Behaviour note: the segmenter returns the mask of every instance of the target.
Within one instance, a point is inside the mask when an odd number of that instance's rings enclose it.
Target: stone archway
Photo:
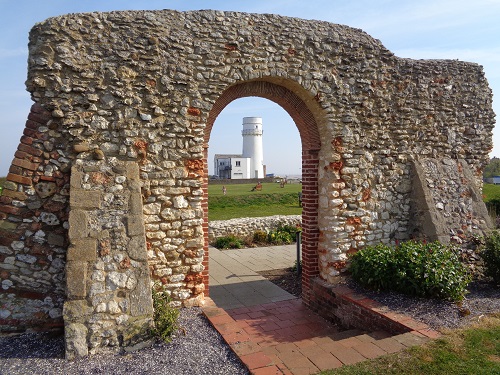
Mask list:
[[[363,31],[340,25],[273,15],[210,11],[181,12],[164,10],[77,14],[54,17],[35,25],[30,33],[30,51],[27,87],[35,101],[0,199],[0,275],[2,279],[0,323],[1,330],[24,330],[47,325],[66,325],[67,356],[78,356],[111,345],[125,345],[139,338],[137,327],[149,324],[151,314],[149,288],[149,276],[160,283],[178,307],[203,304],[207,220],[206,191],[207,184],[206,151],[211,125],[224,106],[238,97],[255,95],[274,100],[292,116],[299,130],[303,146],[304,215],[304,282],[306,303],[331,309],[331,300],[317,283],[332,284],[347,265],[348,254],[368,245],[419,236],[462,243],[471,235],[484,233],[490,225],[480,192],[482,168],[488,160],[494,117],[491,91],[480,65],[452,60],[413,60],[399,58]]]
[[[254,96],[268,99],[280,105],[293,119],[299,131],[302,145],[302,176],[303,204],[302,225],[303,229],[302,246],[302,266],[303,300],[308,303],[311,284],[311,280],[319,275],[318,264],[318,256],[317,252],[319,231],[318,226],[318,154],[321,144],[318,128],[318,122],[311,110],[301,98],[290,89],[284,86],[283,79],[279,84],[271,81],[256,80],[239,83],[230,87],[222,93],[213,106],[208,117],[205,133],[205,144],[208,145],[211,130],[217,117],[226,106],[234,100],[245,97]],[[204,203],[205,218],[204,233],[205,239],[204,280],[208,286],[208,204],[206,199]],[[205,169],[204,190],[207,195],[208,177],[208,169],[206,161],[208,146],[205,150]],[[295,87],[296,91],[307,91],[292,82],[288,82],[288,86]],[[313,100],[309,99],[312,106],[317,108],[317,103],[312,104]],[[316,113],[321,112],[316,108]]]

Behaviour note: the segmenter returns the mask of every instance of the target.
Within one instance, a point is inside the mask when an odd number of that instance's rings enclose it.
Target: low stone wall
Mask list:
[[[276,216],[248,218],[242,218],[226,220],[212,221],[209,222],[209,241],[212,242],[217,238],[229,235],[233,235],[241,237],[245,237],[253,234],[255,231],[260,230],[268,232],[276,229],[280,226],[288,225],[297,226],[301,225],[301,215],[294,215],[286,216],[274,215]]]

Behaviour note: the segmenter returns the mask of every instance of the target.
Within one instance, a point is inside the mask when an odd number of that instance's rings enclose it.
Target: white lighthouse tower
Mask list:
[[[263,160],[263,148],[262,137],[263,133],[262,126],[262,118],[258,117],[243,117],[243,128],[242,132],[243,142],[242,158],[250,158],[250,169],[249,178],[264,178],[265,176]]]

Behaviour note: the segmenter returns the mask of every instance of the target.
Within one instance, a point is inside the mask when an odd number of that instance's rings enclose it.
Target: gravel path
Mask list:
[[[0,337],[0,375],[28,374],[32,375],[47,374],[131,374],[196,375],[200,374],[219,375],[248,375],[247,370],[224,342],[221,337],[212,327],[198,308],[181,309],[179,320],[181,329],[171,343],[167,344],[160,342],[155,343],[152,347],[124,355],[112,354],[100,354],[71,362],[64,360],[64,340],[62,336],[54,337],[44,334],[28,334],[6,337]]]

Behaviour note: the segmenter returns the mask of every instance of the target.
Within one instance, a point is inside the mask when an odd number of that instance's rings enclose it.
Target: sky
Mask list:
[[[500,112],[500,0],[281,0],[224,1],[94,0],[77,1],[65,0],[0,0],[0,114],[0,176],[6,175],[15,153],[32,103],[29,93],[25,89],[25,81],[27,76],[28,34],[33,25],[50,17],[70,13],[119,10],[150,9],[171,9],[180,11],[207,9],[226,10],[256,13],[272,13],[293,17],[326,21],[361,29],[382,42],[384,46],[400,57],[419,59],[455,59],[474,62],[482,65],[494,95],[493,108],[499,120]],[[268,172],[280,175],[299,175],[301,163],[301,145],[297,129],[293,121],[283,109],[274,103],[262,98],[243,98],[230,103],[221,113],[214,124],[209,145],[209,174],[213,168],[213,154],[218,153],[242,153],[242,118],[255,116],[263,118],[264,161]],[[490,155],[500,157],[500,126],[495,128],[493,136],[494,147]]]

